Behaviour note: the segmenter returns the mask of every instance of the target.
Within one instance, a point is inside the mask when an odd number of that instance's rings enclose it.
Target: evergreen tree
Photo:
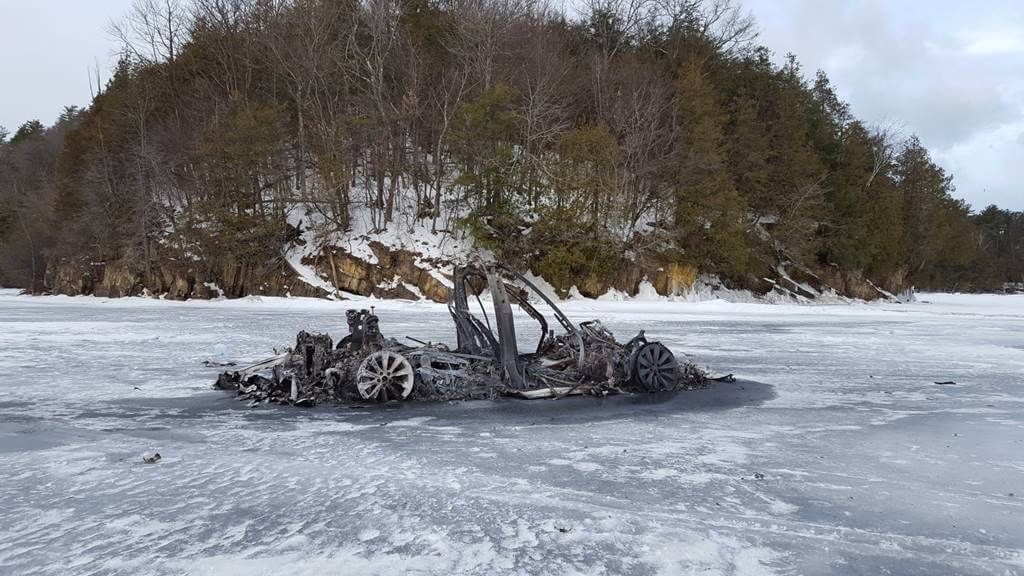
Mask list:
[[[734,100],[731,113],[732,125],[729,137],[729,166],[735,187],[752,211],[755,218],[768,215],[772,211],[773,203],[768,190],[770,175],[770,166],[769,161],[772,155],[769,137],[759,113],[756,100],[750,97],[742,96]]]
[[[906,258],[910,273],[916,276],[934,260],[937,250],[937,236],[940,232],[935,229],[938,200],[947,193],[952,181],[942,170],[932,162],[928,153],[917,137],[913,136],[907,142],[896,159],[894,174],[901,197],[904,226],[902,241],[902,251]]]
[[[810,140],[807,95],[795,57],[790,55],[772,96],[770,138],[772,153],[769,163],[768,205],[758,208],[777,219],[773,234],[790,256],[809,262],[817,251],[817,230],[826,217],[822,185],[827,172]]]
[[[37,120],[30,120],[19,127],[11,139],[11,144],[15,145],[33,138],[42,136],[45,130],[45,128],[41,122]]]
[[[899,189],[888,172],[882,172],[873,178],[867,190],[865,216],[868,236],[870,244],[871,261],[867,270],[868,276],[880,284],[894,290],[902,288],[906,271],[903,267],[903,258],[901,242],[903,235],[903,219]]]
[[[902,199],[904,224],[903,247],[911,281],[928,285],[954,285],[974,254],[975,239],[969,218],[970,208],[961,200],[954,199],[951,194],[954,190],[951,177],[931,160],[930,156],[917,137],[912,137],[906,144],[896,160],[895,173]]]
[[[828,197],[831,214],[827,231],[827,249],[829,262],[837,264],[842,268],[857,271],[863,271],[872,261],[875,247],[871,240],[868,216],[871,208],[868,190],[873,166],[870,138],[865,128],[859,123],[853,123],[847,128],[838,154],[835,171],[831,178]]]
[[[678,174],[675,193],[675,226],[679,243],[691,261],[701,266],[714,267],[732,274],[741,274],[746,270],[748,254],[745,223],[746,208],[742,198],[736,190],[726,164],[725,115],[700,60],[693,56],[683,62],[677,84],[677,99],[680,139],[678,146]]]

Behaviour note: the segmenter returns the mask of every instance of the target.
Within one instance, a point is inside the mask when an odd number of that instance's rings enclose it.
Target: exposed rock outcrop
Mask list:
[[[220,296],[237,297],[252,295],[283,296],[327,296],[325,291],[302,282],[286,262],[280,259],[260,266],[225,261],[218,266],[204,266],[199,262],[186,265],[172,261],[145,270],[137,268],[124,261],[117,261],[101,263],[62,262],[52,265],[47,274],[47,288],[54,293],[72,295],[92,295],[112,298],[147,294],[177,300],[196,298],[206,299]]]
[[[647,276],[656,291],[661,295],[680,295],[692,288],[698,278],[699,272],[696,267],[683,264],[673,263],[654,271]]]
[[[340,247],[326,245],[315,258],[305,258],[302,263],[312,266],[322,277],[326,278],[335,286],[343,291],[355,294],[385,298],[398,298],[419,299],[419,295],[434,301],[444,303],[448,298],[448,287],[441,279],[446,277],[437,270],[451,266],[449,262],[442,261],[420,262],[419,255],[404,249],[391,249],[378,242],[370,242],[369,246],[377,262],[370,262],[352,255]]]
[[[302,259],[303,263],[340,292],[330,294],[322,285],[312,285],[282,257],[260,264],[227,260],[211,263],[168,260],[145,271],[125,261],[51,263],[46,276],[47,287],[51,292],[70,295],[90,294],[112,298],[147,294],[176,300],[241,297],[250,295],[327,297],[345,293],[383,298],[426,299],[442,303],[447,302],[452,262],[439,259],[429,259],[408,249],[389,247],[378,241],[370,241],[361,258],[340,247],[329,245]],[[868,300],[894,297],[859,274],[830,268],[820,271],[794,264],[781,251],[776,260],[763,262],[763,270],[735,285],[723,283],[719,289],[745,288],[755,295],[768,295],[771,300],[807,301],[828,297],[850,297]],[[586,276],[573,285],[582,296],[595,298],[613,290],[630,295],[636,295],[645,281],[661,296],[678,296],[688,294],[702,276],[697,267],[680,263],[634,262],[622,261],[610,277]],[[573,286],[554,286],[564,297]]]

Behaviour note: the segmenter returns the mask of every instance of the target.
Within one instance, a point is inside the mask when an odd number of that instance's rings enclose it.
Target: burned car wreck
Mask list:
[[[456,330],[456,349],[407,337],[411,345],[383,336],[373,310],[347,310],[348,334],[336,344],[329,335],[299,332],[293,349],[240,370],[222,373],[214,386],[233,391],[254,404],[267,401],[307,406],[330,401],[343,404],[413,400],[454,400],[515,396],[525,398],[556,398],[574,394],[603,395],[622,392],[654,392],[693,388],[705,385],[705,374],[691,364],[679,362],[667,347],[646,339],[642,331],[623,345],[597,320],[573,324],[550,298],[525,277],[503,265],[493,264],[456,268],[448,305]],[[512,306],[513,302],[538,324],[538,342],[532,352],[520,353]],[[561,329],[557,335],[547,318],[530,303],[535,297],[547,305]],[[479,294],[487,290],[494,308],[490,316]],[[479,316],[471,311],[469,303],[471,295],[479,306]]]

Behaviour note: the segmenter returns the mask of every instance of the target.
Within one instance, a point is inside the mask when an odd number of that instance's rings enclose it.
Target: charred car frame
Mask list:
[[[603,395],[616,392],[653,392],[698,387],[706,382],[703,373],[691,364],[679,362],[663,344],[647,340],[642,331],[623,345],[597,319],[575,325],[546,294],[521,274],[501,264],[479,264],[455,269],[448,307],[456,329],[457,348],[410,339],[414,346],[383,336],[373,310],[347,310],[348,334],[335,345],[329,334],[298,333],[295,346],[284,353],[240,370],[221,374],[216,384],[256,403],[267,401],[306,405],[332,401],[339,403],[488,398],[505,395],[527,398],[555,398],[573,394]],[[520,353],[512,306],[513,302],[538,324],[540,337],[533,351]],[[561,331],[557,334],[546,317],[530,301],[535,297],[548,306]],[[486,289],[494,309],[490,316],[479,294]],[[479,316],[470,310],[471,295],[479,307]]]

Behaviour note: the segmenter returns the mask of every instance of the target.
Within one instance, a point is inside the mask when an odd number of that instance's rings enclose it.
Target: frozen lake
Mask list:
[[[341,335],[347,303],[276,299],[179,303],[139,299],[31,298],[0,290],[0,574],[581,574],[736,574],[1024,574],[1024,296],[921,295],[923,302],[907,305],[782,306],[712,302],[571,302],[564,309],[575,321],[601,317],[622,341],[640,330],[717,373],[735,373],[739,382],[667,397],[574,398],[555,401],[499,401],[354,410],[270,406],[253,409],[209,388],[219,369],[203,366],[203,360],[247,362],[263,358],[304,328]],[[377,301],[384,334],[451,342],[452,328],[442,305]],[[141,457],[157,450],[164,459],[145,465]]]

